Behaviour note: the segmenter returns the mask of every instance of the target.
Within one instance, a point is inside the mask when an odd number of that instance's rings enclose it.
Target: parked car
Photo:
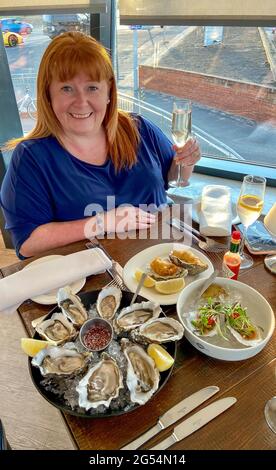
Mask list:
[[[81,31],[87,34],[89,33],[89,28],[90,20],[89,15],[85,14],[61,14],[57,15],[43,15],[43,33],[49,36],[51,39],[58,35],[68,31]]]
[[[19,44],[22,44],[23,42],[23,37],[20,35],[16,33],[12,32],[5,32],[1,33],[3,34],[4,45],[7,46],[13,47]]]
[[[17,18],[4,18],[0,19],[0,26],[2,30],[2,32],[11,32],[19,34],[29,34],[31,33],[33,29],[33,25],[29,23],[27,23]]]

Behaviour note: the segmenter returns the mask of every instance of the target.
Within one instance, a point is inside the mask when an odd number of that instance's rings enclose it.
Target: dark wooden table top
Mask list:
[[[140,435],[156,423],[159,416],[181,400],[199,389],[211,385],[220,386],[220,391],[211,401],[222,397],[233,396],[238,400],[234,406],[194,434],[177,443],[169,449],[214,449],[276,449],[276,436],[268,427],[264,418],[264,406],[267,400],[276,394],[276,331],[264,350],[253,358],[242,361],[232,362],[220,361],[204,355],[193,348],[185,338],[179,343],[175,365],[171,377],[165,386],[146,404],[129,413],[115,417],[90,419],[78,418],[68,414],[63,414],[78,448],[88,450],[119,449]],[[177,232],[173,230],[172,234],[164,236],[164,224],[159,223],[155,233],[149,238],[145,238],[103,239],[102,243],[111,256],[123,266],[133,255],[150,246],[169,241]],[[254,267],[247,270],[240,271],[239,280],[258,290],[268,301],[276,312],[276,276],[267,271],[263,263],[263,256],[254,256]],[[49,311],[52,306],[43,306],[27,300],[17,309],[28,334],[34,334],[31,321]],[[107,273],[89,277],[82,291],[97,290],[111,280]],[[79,242],[50,252],[52,254],[67,254],[85,249],[85,242]],[[32,259],[1,269],[0,276],[5,277],[22,269]],[[215,267],[221,268],[222,254],[207,254]],[[176,315],[175,306],[164,308],[166,314]],[[160,438],[160,434],[158,438],[153,438],[144,448],[151,448]],[[168,435],[173,426],[162,432],[162,438]]]

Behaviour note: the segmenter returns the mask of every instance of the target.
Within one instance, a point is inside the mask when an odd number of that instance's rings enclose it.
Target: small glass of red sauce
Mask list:
[[[80,340],[83,346],[87,349],[91,351],[100,351],[108,347],[113,337],[113,328],[109,322],[101,318],[94,318],[86,321],[82,326],[80,330]]]

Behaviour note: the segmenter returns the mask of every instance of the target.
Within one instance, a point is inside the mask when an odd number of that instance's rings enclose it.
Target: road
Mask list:
[[[227,147],[229,147],[229,152],[234,151],[243,158],[235,157],[238,159],[243,159],[252,162],[265,164],[275,166],[276,128],[263,123],[259,124],[247,119],[217,110],[211,109],[198,104],[193,104],[192,120],[194,132],[198,134],[202,150],[207,154],[211,152],[214,154],[227,156]],[[170,96],[152,92],[145,92],[145,101],[151,104],[168,111],[172,110],[172,99]],[[207,138],[209,144],[200,139],[200,136]],[[217,152],[215,152],[215,145],[217,145]]]
[[[263,124],[258,124],[250,120],[229,114],[194,103],[193,108],[193,123],[194,131],[201,137],[200,141],[204,152],[219,155],[227,155],[229,147],[229,153],[234,153],[239,160],[241,158],[253,162],[275,165],[276,131],[274,127]],[[39,31],[35,31],[25,39],[24,45],[13,48],[6,48],[17,99],[19,99],[25,94],[26,86],[30,89],[30,95],[35,96],[35,80],[42,54],[51,40]],[[137,31],[138,59],[140,63],[147,63],[156,64],[169,52],[171,47],[176,47],[180,38],[189,33],[189,27],[167,27],[163,29],[155,27],[150,30]],[[127,27],[118,32],[118,47],[119,53],[117,74],[119,90],[125,93],[131,92],[133,83],[133,34]],[[171,112],[171,97],[157,93],[146,92],[143,100]],[[33,121],[26,119],[23,123],[24,131],[28,132],[33,126]]]

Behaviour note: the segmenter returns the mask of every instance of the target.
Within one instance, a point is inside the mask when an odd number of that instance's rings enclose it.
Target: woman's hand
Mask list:
[[[120,233],[130,231],[130,230],[145,229],[149,228],[156,220],[156,215],[144,211],[136,207],[130,206],[125,206],[113,209],[103,214],[103,221],[105,233],[106,232]]]
[[[194,137],[191,137],[185,144],[184,146],[180,148],[175,145],[174,144],[173,149],[177,152],[173,159],[168,175],[168,181],[172,181],[177,180],[178,174],[178,166],[181,165],[182,167],[182,175],[184,180],[188,181],[192,173],[195,163],[201,158],[201,153],[199,145],[197,141]]]
[[[173,147],[174,151],[175,149],[176,154],[173,160],[174,161],[176,165],[191,166],[195,165],[196,162],[200,159],[201,155],[201,153],[199,145],[195,137],[190,137],[183,147],[180,148],[175,145]]]

